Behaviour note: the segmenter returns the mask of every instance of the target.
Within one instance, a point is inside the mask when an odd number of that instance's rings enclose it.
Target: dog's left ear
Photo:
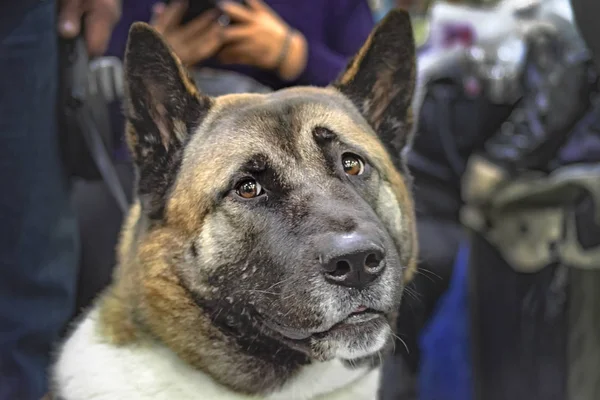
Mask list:
[[[125,59],[125,79],[126,83],[125,110],[128,124],[127,137],[130,150],[138,171],[137,192],[143,209],[147,215],[154,219],[160,218],[166,202],[166,198],[177,174],[185,145],[210,109],[212,102],[210,98],[199,93],[194,83],[177,57],[154,29],[145,23],[137,22],[130,29]]]
[[[402,10],[392,10],[373,30],[363,46],[351,60],[346,69],[332,85],[352,100],[355,105],[377,133],[395,162],[399,162],[401,152],[409,140],[412,133],[412,114],[411,105],[415,84],[416,69],[414,36],[409,14]]]

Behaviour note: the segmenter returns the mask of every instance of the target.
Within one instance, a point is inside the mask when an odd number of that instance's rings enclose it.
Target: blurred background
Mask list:
[[[418,51],[418,82],[414,102],[417,135],[405,159],[413,177],[420,250],[419,274],[408,287],[400,310],[394,354],[385,361],[381,400],[600,400],[600,107],[598,92],[600,48],[600,3],[596,0],[508,0],[482,1],[388,0],[233,0],[219,4],[220,11],[199,9],[191,1],[122,0],[24,0],[0,4],[0,329],[0,399],[40,399],[48,392],[47,371],[53,347],[68,326],[110,281],[122,217],[132,199],[134,172],[124,141],[122,61],[128,29],[134,21],[150,22],[164,37],[191,72],[199,88],[208,95],[270,91],[297,85],[325,86],[334,79],[365,40],[376,22],[395,6],[411,12]]]

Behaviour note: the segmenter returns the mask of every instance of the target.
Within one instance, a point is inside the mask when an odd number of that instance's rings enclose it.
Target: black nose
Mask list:
[[[381,274],[385,267],[384,254],[383,247],[376,244],[367,237],[359,234],[348,234],[346,235],[337,235],[329,240],[329,249],[321,254],[320,259],[323,274],[327,280],[331,283],[354,288],[363,288],[370,284]]]

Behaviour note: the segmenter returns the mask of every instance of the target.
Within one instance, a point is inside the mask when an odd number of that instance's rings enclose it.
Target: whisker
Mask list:
[[[409,287],[406,287],[404,290],[405,293],[413,299],[418,301],[421,302],[422,302],[422,296],[420,293],[413,289]]]
[[[235,292],[234,294],[241,293],[259,293],[273,295],[278,295],[278,293],[276,292],[272,292],[267,290],[253,289],[243,289],[245,290],[240,290]]]
[[[407,344],[406,343],[402,338],[393,332],[392,331],[392,335],[400,341],[403,345],[407,352],[407,354],[410,354],[410,351]]]
[[[217,310],[216,315],[211,315],[211,320],[214,322],[218,317],[219,316],[223,309],[222,307],[221,307]]]
[[[294,276],[292,276],[286,279],[280,280],[282,281],[277,282],[265,290],[268,290],[273,289],[273,288],[289,281],[292,280],[296,279],[296,277]]]
[[[270,290],[278,286],[291,281],[297,280],[298,278],[294,276],[291,277],[287,278],[277,282],[265,289],[242,289],[235,292],[234,294],[241,293],[258,293],[276,296],[280,295],[280,293],[278,292],[272,291]],[[284,300],[294,295],[290,294],[289,296],[283,299]]]
[[[431,279],[431,275],[432,276],[440,280],[442,280],[442,277],[434,272],[425,268],[419,267],[416,272]]]

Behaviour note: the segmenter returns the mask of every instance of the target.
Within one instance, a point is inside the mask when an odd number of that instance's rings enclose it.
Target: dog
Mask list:
[[[348,400],[375,399],[378,393],[381,359],[393,342],[394,321],[404,287],[416,270],[417,244],[410,181],[404,165],[404,149],[409,146],[413,129],[411,105],[415,82],[415,46],[409,14],[394,9],[376,27],[336,81],[324,88],[294,87],[267,94],[238,94],[212,98],[201,94],[173,52],[149,25],[139,22],[131,26],[125,58],[127,140],[136,168],[136,197],[122,229],[113,281],[75,325],[59,350],[53,370],[54,393],[62,400],[186,400],[190,399]]]

